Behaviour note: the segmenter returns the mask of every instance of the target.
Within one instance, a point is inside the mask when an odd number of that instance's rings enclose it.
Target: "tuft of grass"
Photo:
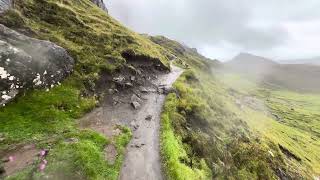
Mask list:
[[[26,96],[20,97],[17,101],[10,104],[0,112],[1,126],[1,132],[5,136],[5,140],[1,145],[2,148],[18,142],[28,142],[44,140],[53,136],[73,129],[75,124],[74,119],[79,117],[94,107],[96,104],[95,98],[84,98],[80,96],[80,90],[66,84],[63,84],[52,89],[48,92],[37,90],[31,92],[27,92]]]
[[[177,99],[175,94],[169,94],[166,100],[161,118],[161,153],[163,160],[163,165],[165,169],[166,175],[168,179],[182,180],[203,179],[210,179],[211,175],[210,171],[207,166],[203,159],[200,162],[201,165],[200,168],[193,168],[182,162],[182,160],[190,159],[189,158],[184,148],[180,137],[177,137],[174,132],[172,125],[172,121],[174,121],[173,117],[177,107]]]

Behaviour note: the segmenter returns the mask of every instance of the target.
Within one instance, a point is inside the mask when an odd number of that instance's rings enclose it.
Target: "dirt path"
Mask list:
[[[162,179],[161,166],[159,150],[159,138],[160,120],[160,116],[165,98],[165,95],[156,93],[150,93],[145,97],[146,99],[144,106],[140,110],[134,117],[135,121],[134,124],[136,124],[140,127],[134,132],[134,137],[127,149],[127,153],[122,169],[120,179],[125,180],[134,180],[138,179],[143,180],[153,180]],[[164,85],[170,87],[180,75],[183,71],[179,68],[173,66],[171,73],[162,76],[154,83],[157,85]],[[144,119],[150,115],[152,115],[152,120],[150,121]],[[136,147],[141,146],[140,149]]]
[[[107,136],[112,136],[112,130],[107,130],[118,124],[129,126],[133,131],[133,137],[127,148],[126,155],[120,175],[121,180],[159,180],[163,179],[161,171],[161,166],[159,150],[159,140],[160,116],[165,98],[165,93],[159,93],[159,87],[163,87],[170,88],[183,71],[183,70],[173,65],[171,72],[166,74],[160,74],[152,81],[152,86],[145,86],[143,91],[137,89],[137,88],[126,93],[119,93],[109,97],[103,105],[87,115],[81,120],[83,127],[90,127],[105,134]],[[130,103],[131,103],[135,99],[141,106],[135,110]]]

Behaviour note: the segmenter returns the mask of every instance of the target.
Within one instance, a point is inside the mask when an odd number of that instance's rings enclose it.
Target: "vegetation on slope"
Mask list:
[[[319,128],[320,115],[319,94],[312,94],[300,93],[284,90],[272,90],[258,87],[256,83],[248,80],[245,76],[237,74],[229,74],[227,75],[219,76],[225,85],[239,92],[238,96],[254,96],[262,100],[265,109],[269,109],[270,113],[264,113],[250,109],[246,113],[246,120],[251,127],[261,133],[268,139],[288,150],[291,154],[286,154],[288,163],[297,171],[303,171],[310,174],[319,174],[320,171],[319,166],[320,160],[318,154],[320,150],[319,137],[320,126]]]
[[[220,64],[216,61],[211,62],[199,55],[192,49],[179,45],[175,42],[161,37],[153,37],[154,42],[158,43],[176,56],[178,61],[182,67],[190,68],[178,80],[175,84],[178,94],[171,94],[167,99],[166,106],[164,110],[162,119],[161,148],[163,159],[163,164],[169,179],[193,179],[193,177],[201,177],[205,179],[210,179],[210,173],[214,179],[266,179],[289,178],[310,178],[311,173],[305,168],[298,168],[286,161],[289,160],[277,144],[279,142],[271,140],[253,127],[252,120],[258,125],[265,116],[264,112],[256,111],[249,107],[245,106],[242,108],[237,106],[236,99],[233,95],[239,93],[222,83],[217,79],[215,70]],[[178,48],[181,53],[177,53]],[[205,160],[205,166],[202,160]]]
[[[176,136],[174,127],[173,123],[178,126],[180,126],[179,122],[175,122],[180,120],[185,121],[184,117],[177,113],[178,98],[174,94],[169,94],[164,107],[164,111],[161,118],[162,122],[161,127],[161,153],[167,178],[170,179],[211,179],[211,172],[204,160],[195,156],[189,156],[191,152],[186,152],[192,148],[186,144],[182,142],[182,138]]]
[[[65,48],[76,61],[76,66],[72,75],[59,86],[52,89],[48,92],[44,90],[30,90],[5,107],[1,107],[0,116],[1,127],[0,136],[4,139],[0,143],[0,151],[6,152],[8,148],[12,149],[17,144],[33,143],[38,144],[49,139],[56,139],[46,147],[55,146],[52,160],[67,153],[74,162],[78,162],[78,166],[84,174],[84,179],[100,179],[109,173],[107,165],[102,165],[104,161],[101,155],[103,151],[102,147],[108,143],[106,139],[95,142],[96,138],[85,138],[73,145],[66,145],[58,140],[68,138],[70,130],[75,137],[82,132],[77,128],[75,119],[96,106],[98,102],[97,82],[101,76],[110,76],[136,59],[141,60],[147,64],[159,65],[165,69],[169,68],[166,53],[163,49],[146,38],[127,29],[96,6],[89,0],[68,1],[60,0],[15,0],[15,8],[0,16],[0,23],[29,36],[44,40],[49,40]],[[120,161],[111,167],[118,170]],[[126,143],[120,143],[119,147],[125,146]],[[116,175],[112,175],[112,179],[116,179]],[[122,132],[126,136],[127,132]]]

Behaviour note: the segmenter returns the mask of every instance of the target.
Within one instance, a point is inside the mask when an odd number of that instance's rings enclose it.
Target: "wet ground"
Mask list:
[[[116,125],[125,125],[131,127],[133,134],[133,138],[127,147],[126,154],[122,169],[120,175],[120,179],[125,180],[159,180],[163,179],[161,171],[161,163],[159,149],[159,140],[160,116],[165,99],[165,94],[158,90],[165,87],[169,89],[183,71],[183,70],[173,65],[170,73],[166,73],[156,74],[157,78],[151,80],[151,86],[141,87],[136,87],[129,91],[124,93],[118,93],[108,97],[106,99],[102,106],[94,110],[81,119],[81,127],[90,127],[110,137],[115,133],[112,127]],[[137,109],[132,106],[133,101],[138,102],[140,106]]]

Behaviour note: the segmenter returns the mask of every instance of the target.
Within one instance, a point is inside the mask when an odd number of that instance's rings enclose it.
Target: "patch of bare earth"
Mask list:
[[[39,151],[34,144],[30,144],[32,145],[26,145],[20,148],[17,148],[17,149],[6,153],[3,157],[4,157],[2,160],[4,163],[5,176],[9,176],[33,164],[37,158]]]

